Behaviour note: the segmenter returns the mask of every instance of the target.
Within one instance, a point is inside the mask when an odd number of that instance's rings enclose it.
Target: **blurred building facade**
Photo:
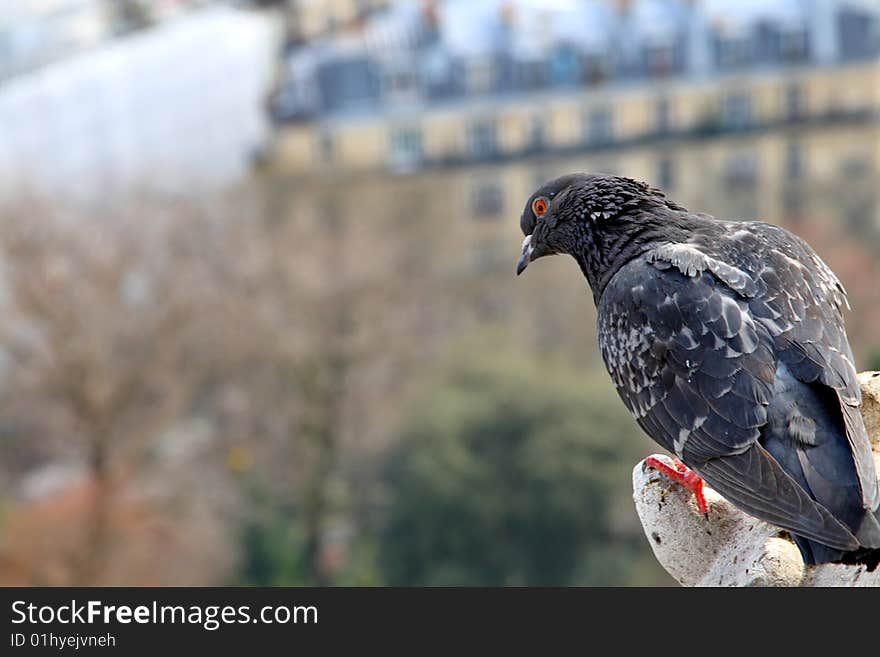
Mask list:
[[[83,0],[34,1],[21,3],[18,14],[9,13],[5,41],[18,43],[34,26],[34,49],[19,49],[1,58],[7,78],[0,80],[0,193],[13,193],[23,187],[35,192],[91,200],[134,191],[189,192],[235,182],[247,174],[271,133],[264,107],[272,82],[280,31],[273,16],[207,2],[112,3]],[[32,6],[32,14],[20,13]]]
[[[399,174],[449,181],[454,197],[466,200],[459,213],[480,219],[518,216],[523,201],[540,181],[570,170],[600,170],[650,180],[693,209],[739,218],[796,219],[801,213],[826,214],[874,231],[878,226],[878,200],[873,185],[880,148],[880,5],[846,0],[785,0],[777,2],[656,0],[531,2],[527,1],[447,2],[398,3],[358,28],[290,50],[272,108],[278,129],[274,165],[282,177],[310,179],[319,187],[336,176],[389,181]],[[846,188],[845,203],[826,192]]]

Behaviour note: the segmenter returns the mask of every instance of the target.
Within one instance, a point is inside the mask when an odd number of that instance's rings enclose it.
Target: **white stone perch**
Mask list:
[[[742,513],[706,486],[705,496],[709,506],[708,521],[698,511],[692,493],[667,479],[657,471],[645,467],[642,461],[633,470],[634,502],[648,540],[658,561],[681,585],[689,586],[880,586],[880,567],[870,574],[864,567],[830,564],[806,567],[797,548],[785,531]],[[880,473],[880,372],[866,372],[859,375],[863,396],[862,413],[871,439],[877,468]],[[670,462],[669,456],[655,455]]]

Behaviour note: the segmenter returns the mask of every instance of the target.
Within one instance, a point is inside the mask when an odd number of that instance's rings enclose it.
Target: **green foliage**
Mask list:
[[[314,586],[315,582],[308,567],[305,534],[303,527],[303,515],[300,508],[286,501],[291,496],[272,492],[257,480],[251,480],[246,485],[249,511],[239,530],[239,544],[242,556],[234,584],[248,586]],[[346,548],[345,567],[328,574],[329,584],[345,586],[373,586],[383,584],[377,568],[375,541],[367,534],[356,537]]]
[[[235,584],[249,586],[304,586],[309,584],[305,558],[304,542],[293,507],[285,504],[257,482],[251,482],[248,487],[249,507],[250,511],[240,531],[240,545],[243,555]]]
[[[612,509],[634,515],[631,504],[620,503],[631,495],[630,469],[646,447],[604,373],[576,371],[563,363],[518,354],[515,348],[504,348],[498,338],[472,343],[457,354],[410,417],[389,464],[391,499],[381,540],[380,563],[389,585],[603,585],[632,583],[631,573],[644,571],[645,558],[653,560],[641,532],[634,524],[623,530]],[[640,583],[661,581],[650,572]]]

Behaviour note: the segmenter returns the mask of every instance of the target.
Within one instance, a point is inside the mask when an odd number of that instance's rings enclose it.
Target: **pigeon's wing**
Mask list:
[[[600,351],[622,400],[641,426],[652,438],[677,455],[727,499],[752,515],[828,545],[848,549],[858,545],[853,535],[824,508],[809,496],[757,442],[768,419],[768,407],[773,396],[776,362],[772,340],[766,328],[752,319],[746,299],[719,279],[709,268],[668,266],[667,262],[650,262],[648,258],[636,259],[618,271],[602,295],[599,306],[598,324]]]
[[[853,356],[845,332],[843,313],[846,302],[845,291],[836,276],[805,242],[780,228],[763,224],[759,227],[766,235],[751,248],[762,248],[761,261],[755,272],[756,296],[749,300],[750,312],[757,322],[766,327],[773,339],[778,358],[798,380],[815,388],[822,397],[826,408],[834,417],[841,439],[847,442],[858,479],[863,506],[869,509],[877,508],[880,503],[880,493],[868,436],[859,408],[861,397]],[[807,450],[807,458],[818,460],[809,467],[821,471],[832,471],[840,467],[838,463],[823,463],[823,450]]]
[[[701,463],[710,459],[744,452],[759,439],[761,427],[767,422],[767,408],[772,397],[776,365],[771,339],[766,330],[754,322],[743,299],[708,271],[691,270],[688,274],[673,268],[663,268],[663,263],[637,259],[620,270],[608,285],[600,301],[598,323],[600,351],[624,404],[657,441],[689,463]]]

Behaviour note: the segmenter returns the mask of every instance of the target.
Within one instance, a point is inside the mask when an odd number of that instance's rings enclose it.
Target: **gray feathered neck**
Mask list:
[[[695,227],[694,217],[683,207],[671,201],[659,190],[643,182],[621,177],[603,177],[572,184],[565,192],[569,197],[563,207],[562,218],[572,220],[578,228],[575,244],[569,245],[569,252],[576,260],[590,285],[596,304],[612,276],[629,261],[652,249],[664,244],[683,243]]]

